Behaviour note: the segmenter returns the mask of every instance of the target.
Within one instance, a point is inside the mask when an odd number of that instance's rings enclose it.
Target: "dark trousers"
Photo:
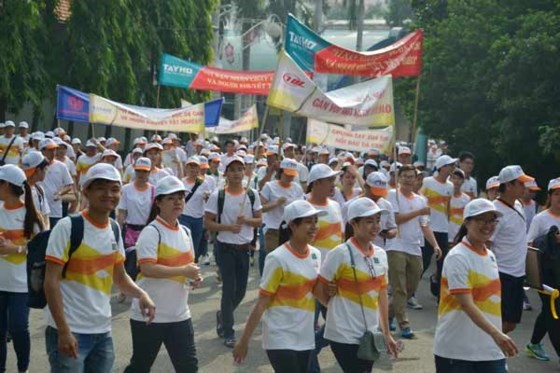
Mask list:
[[[443,260],[447,254],[449,250],[448,234],[441,232],[433,232],[439,247],[442,251],[442,258],[436,261],[437,272],[436,273],[436,278],[438,283],[440,282],[442,269],[443,265]],[[423,271],[422,276],[428,268],[431,262],[432,258],[434,254],[434,249],[430,243],[426,239],[425,245],[422,249]]]
[[[557,355],[560,356],[560,319],[556,320],[553,318],[550,306],[550,297],[551,296],[539,293],[542,303],[542,309],[535,322],[531,342],[533,344],[540,343],[547,333],[548,333],[550,341],[555,350]],[[557,298],[556,303],[556,310],[560,309],[560,302]]]
[[[28,297],[28,293],[17,293],[0,291],[0,372],[5,372],[6,368],[7,350],[7,334],[10,333],[17,359],[17,363],[18,371],[27,371],[29,364],[30,352],[29,318]]]
[[[505,359],[492,361],[468,361],[444,358],[436,355],[435,358],[436,372],[439,373],[505,373],[507,372]]]
[[[354,344],[347,344],[330,341],[331,349],[337,361],[341,368],[344,373],[358,373],[371,372],[373,368],[373,361],[364,360],[357,358],[357,352],[360,345]]]
[[[196,355],[196,351],[193,326],[191,319],[183,321],[168,323],[155,323],[147,324],[144,322],[134,320],[130,320],[132,336],[133,350],[133,355],[129,366],[125,369],[125,373],[149,373],[163,342],[176,372],[181,372],[190,373],[198,371],[198,361]]]
[[[196,218],[186,215],[180,215],[179,220],[180,223],[190,229],[195,253],[195,262],[197,262],[201,255],[206,255],[202,251],[202,246],[201,244],[204,237],[203,233],[203,218]]]
[[[49,217],[49,221],[50,229],[52,230],[59,220],[63,218],[51,217]]]
[[[137,277],[139,270],[138,271],[137,256],[136,249],[132,250],[126,251],[125,265],[125,269],[127,273],[131,278],[131,279],[135,281]]]
[[[222,279],[222,292],[221,303],[222,323],[225,339],[234,338],[235,334],[233,329],[234,321],[234,311],[242,301],[245,295],[248,281],[249,263],[249,254],[247,250],[239,250],[232,246],[221,242],[217,242],[217,254],[218,263]]]
[[[266,350],[270,362],[273,368],[276,373],[306,373],[309,358],[311,350],[300,351],[288,350]]]

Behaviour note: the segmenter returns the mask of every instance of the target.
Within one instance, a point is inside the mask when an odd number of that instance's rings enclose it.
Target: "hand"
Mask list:
[[[388,353],[393,356],[393,358],[397,359],[398,358],[399,348],[397,343],[390,334],[384,336],[387,350]]]
[[[513,340],[508,336],[500,331],[493,336],[493,338],[496,343],[507,357],[511,357],[515,356],[518,352],[518,349]]]
[[[245,216],[242,215],[237,217],[236,224],[240,225],[247,224],[249,224],[246,221]]]
[[[443,256],[443,254],[441,248],[439,246],[435,246],[437,247],[434,247],[434,251],[436,259],[436,260],[440,260]]]
[[[193,263],[189,263],[184,267],[185,269],[185,276],[190,279],[195,280],[201,277],[200,272],[200,267],[197,265]]]
[[[190,282],[191,288],[191,289],[195,289],[199,288],[202,284],[203,281],[203,277],[199,276],[199,277],[195,279]]]
[[[146,324],[148,324],[152,322],[155,316],[156,309],[155,305],[152,300],[147,293],[144,293],[139,299],[139,307],[141,311],[143,316],[146,320]]]
[[[337,295],[338,288],[337,285],[338,284],[334,281],[332,281],[327,284],[327,294],[329,297],[333,297]]]
[[[58,201],[61,197],[61,196],[60,192],[56,192],[53,197],[54,202],[55,201]]]
[[[64,333],[58,332],[58,350],[62,353],[77,360],[79,352],[79,348],[77,340],[70,330]]]
[[[240,224],[233,224],[231,225],[230,226],[230,230],[232,233],[236,233],[236,234],[240,233],[241,229],[242,229],[242,225]]]
[[[429,215],[431,214],[431,210],[430,207],[425,207],[423,208],[419,210],[418,209],[418,214],[421,215]]]
[[[282,206],[286,203],[287,199],[286,197],[281,197],[276,200],[276,205],[278,206]]]
[[[268,172],[272,175],[273,172],[278,170],[280,167],[280,163],[279,161],[275,161],[275,162],[268,166],[267,172]]]
[[[248,351],[248,344],[243,342],[244,341],[238,341],[235,346],[233,350],[233,354],[234,362],[238,364],[242,364],[244,361],[247,355]]]

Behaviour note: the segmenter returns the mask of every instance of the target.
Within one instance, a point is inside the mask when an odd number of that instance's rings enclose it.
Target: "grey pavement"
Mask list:
[[[220,296],[220,287],[216,280],[215,266],[201,266],[205,279],[203,287],[192,292],[189,301],[196,335],[195,336],[200,372],[218,373],[237,372],[272,372],[265,353],[262,349],[260,328],[256,330],[251,343],[247,360],[242,366],[236,366],[233,362],[231,350],[225,347],[217,336],[215,330],[215,313],[219,306]],[[424,306],[424,310],[409,310],[412,326],[419,338],[414,341],[405,341],[405,350],[391,368],[387,360],[379,365],[384,371],[426,373],[435,371],[433,361],[432,346],[437,316],[435,299],[428,293],[428,280],[423,280],[417,293],[417,299]],[[524,312],[522,324],[511,334],[520,349],[520,354],[516,357],[508,360],[509,372],[516,373],[560,372],[559,364],[547,336],[544,341],[546,350],[553,359],[549,362],[541,362],[526,356],[523,348],[530,338],[540,301],[532,289],[528,294],[536,310]],[[116,353],[115,372],[122,372],[127,365],[131,355],[131,343],[129,323],[129,301],[122,304],[116,303],[116,293],[113,297],[113,334]],[[48,365],[44,343],[44,326],[43,311],[33,310],[30,317],[31,347],[31,363],[29,372],[48,372]],[[236,328],[239,334],[258,295],[258,271],[256,262],[250,273],[250,279],[247,294],[244,301],[235,314]],[[328,346],[320,355],[320,363],[323,372],[332,373],[341,371]],[[173,368],[163,346],[153,367],[152,372],[173,372]],[[11,344],[8,344],[8,353],[7,372],[17,372],[15,356]]]

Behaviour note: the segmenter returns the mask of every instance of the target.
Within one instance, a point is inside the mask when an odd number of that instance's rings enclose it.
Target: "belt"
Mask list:
[[[247,251],[252,249],[252,245],[251,247],[250,243],[242,244],[234,244],[226,243],[218,241],[219,245],[222,247],[227,248],[231,248],[237,250],[243,251]]]
[[[131,229],[136,231],[140,231],[146,226],[144,225],[140,225],[128,224],[127,222],[126,227],[127,229]]]

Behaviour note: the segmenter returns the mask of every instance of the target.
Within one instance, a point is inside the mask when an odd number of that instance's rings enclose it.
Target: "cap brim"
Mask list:
[[[148,172],[152,169],[146,166],[137,166],[139,167],[134,167],[134,170],[137,171],[146,171]]]
[[[47,150],[51,149],[55,149],[59,147],[59,146],[55,144],[51,144],[46,146],[45,146],[40,149],[42,150],[47,149]]]
[[[352,217],[353,218],[348,217],[348,221],[360,217],[370,217],[378,214],[385,215],[389,213],[389,211],[385,209],[378,208],[376,209],[369,210],[359,215]]]
[[[481,211],[476,214],[477,215],[472,215],[467,218],[472,218],[473,218],[489,212],[492,212],[496,214],[498,218],[503,216],[503,213],[497,210],[491,209],[487,209],[482,211]],[[467,217],[465,217],[466,220]]]
[[[207,164],[201,164],[200,167],[202,169],[208,169],[209,167],[209,165]]]
[[[522,174],[521,176],[516,179],[519,181],[525,183],[529,182],[533,182],[535,180],[534,178],[529,176],[525,174]]]
[[[186,192],[186,190],[184,186],[178,186],[170,190],[166,191],[164,192],[166,193],[156,193],[155,197],[163,195],[167,195],[174,194],[174,193],[182,191],[182,192]]]
[[[370,190],[373,195],[377,196],[386,197],[388,193],[388,189],[384,188],[382,188],[370,187]]]
[[[118,182],[122,185],[122,181],[119,177],[119,179],[104,177],[95,177],[95,178],[87,180],[83,183],[81,187],[82,189],[86,189],[93,181],[98,180],[105,180],[109,181]]]
[[[487,190],[493,189],[495,188],[499,188],[499,185],[501,184],[497,183],[492,183],[494,184],[489,184],[491,185],[487,186]]]
[[[313,216],[321,217],[326,215],[329,213],[326,211],[314,209],[309,209],[311,210],[307,210],[302,214],[291,219],[290,222],[296,219],[305,218]]]
[[[294,177],[298,175],[298,174],[297,170],[284,168],[283,170],[283,174],[284,173],[289,176],[294,176]]]
[[[195,161],[189,161],[185,163],[187,164],[185,165],[187,165],[191,164],[196,165],[200,167],[200,163]]]

